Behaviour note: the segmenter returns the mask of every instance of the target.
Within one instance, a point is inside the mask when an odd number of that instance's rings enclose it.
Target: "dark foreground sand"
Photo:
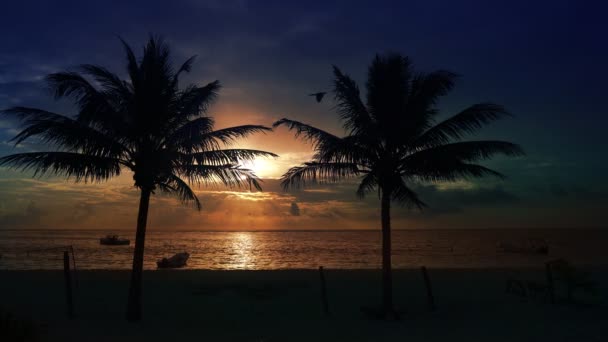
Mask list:
[[[361,313],[360,306],[371,306],[380,303],[380,272],[371,270],[326,270],[327,286],[331,316],[324,316],[321,305],[319,273],[313,270],[260,271],[207,271],[201,270],[149,271],[144,274],[144,321],[136,324],[125,323],[124,316],[129,273],[124,271],[79,271],[75,298],[76,319],[66,320],[63,273],[54,271],[0,271],[0,308],[31,319],[41,327],[43,341],[303,341],[608,341],[608,309],[606,302],[608,279],[606,269],[591,270],[600,287],[601,297],[584,299],[593,305],[550,304],[539,300],[526,300],[505,293],[505,280],[513,270],[431,270],[429,272],[438,309],[434,313],[429,310],[423,281],[419,270],[395,270],[395,304],[404,314],[399,322],[374,321]],[[517,271],[520,278],[544,282],[544,273],[541,269]]]

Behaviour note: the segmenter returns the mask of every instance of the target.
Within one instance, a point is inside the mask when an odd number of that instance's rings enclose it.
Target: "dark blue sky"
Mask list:
[[[177,62],[197,53],[199,61],[186,80],[201,83],[219,79],[225,87],[221,94],[221,115],[247,108],[250,113],[243,118],[254,118],[267,125],[279,117],[287,116],[336,130],[340,127],[329,105],[316,105],[304,94],[329,87],[331,64],[337,65],[363,84],[367,65],[375,53],[391,51],[409,55],[420,70],[448,69],[463,75],[456,89],[439,104],[446,115],[475,102],[491,101],[505,105],[516,117],[486,128],[479,136],[513,141],[522,144],[529,156],[515,160],[498,160],[488,163],[511,177],[493,189],[508,197],[504,210],[523,216],[529,208],[536,210],[531,221],[516,221],[523,225],[550,224],[561,217],[556,212],[565,209],[584,212],[563,218],[569,223],[584,226],[604,226],[606,216],[599,207],[608,200],[608,187],[606,183],[608,141],[605,137],[608,121],[606,98],[608,74],[607,5],[599,1],[301,1],[188,1],[23,1],[5,2],[0,16],[0,107],[22,105],[69,111],[67,104],[54,103],[39,81],[46,74],[83,63],[101,64],[119,73],[123,72],[124,57],[116,35],[120,35],[138,50],[150,33],[161,34],[173,47]],[[10,124],[0,118],[0,141],[5,142],[15,131]],[[288,147],[265,144],[266,148],[282,153],[289,153]],[[11,148],[2,142],[0,156],[11,152]],[[227,124],[239,120],[226,118]]]

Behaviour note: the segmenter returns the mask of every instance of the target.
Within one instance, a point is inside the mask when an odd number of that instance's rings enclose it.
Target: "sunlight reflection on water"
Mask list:
[[[227,253],[229,257],[225,269],[248,269],[255,268],[254,242],[252,234],[248,232],[240,232],[232,235],[231,244]]]
[[[156,269],[156,260],[184,251],[189,252],[191,256],[186,269],[275,269],[298,268],[311,269],[322,265],[328,268],[380,268],[380,233],[375,231],[307,231],[255,232],[198,232],[150,231],[147,235],[145,258],[145,269]],[[545,260],[563,257],[577,264],[608,265],[608,255],[603,252],[608,239],[608,231],[593,230],[414,230],[410,231],[395,231],[393,235],[393,264],[395,268],[417,267],[423,265],[430,267],[485,267],[540,266]],[[130,269],[134,246],[99,246],[99,237],[113,232],[61,230],[0,230],[0,269],[58,269],[62,267],[62,254],[60,250],[46,251],[27,254],[28,250],[59,246],[74,245],[77,267],[83,269]],[[532,237],[540,237],[547,240],[550,250],[549,255],[524,255],[497,252],[496,243],[503,241],[524,240]],[[134,241],[129,231],[116,232]]]

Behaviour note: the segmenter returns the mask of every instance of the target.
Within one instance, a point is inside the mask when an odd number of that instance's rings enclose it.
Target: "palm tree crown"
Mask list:
[[[217,80],[204,86],[191,85],[179,90],[178,81],[180,74],[190,71],[194,58],[190,58],[176,70],[172,69],[168,47],[159,39],[151,38],[144,49],[143,57],[139,62],[130,47],[123,41],[127,57],[128,80],[123,80],[103,67],[90,64],[82,65],[76,70],[51,74],[45,79],[57,98],[67,97],[73,99],[79,110],[74,118],[34,108],[15,107],[2,111],[6,115],[20,119],[24,128],[13,140],[17,144],[31,137],[38,137],[40,141],[56,147],[57,151],[14,154],[0,158],[0,164],[33,171],[38,175],[49,173],[66,176],[77,181],[104,181],[120,174],[123,167],[132,170],[136,188],[153,190],[176,194],[182,201],[192,203],[200,210],[200,202],[188,184],[220,183],[227,186],[251,185],[260,190],[258,179],[252,171],[238,165],[245,160],[251,160],[258,156],[277,156],[265,151],[223,148],[238,139],[253,133],[269,131],[266,126],[248,125],[213,130],[214,120],[204,114],[217,95],[220,85]]]
[[[503,177],[501,173],[474,163],[500,153],[509,156],[523,155],[523,150],[518,146],[508,142],[488,140],[480,141],[462,141],[465,135],[474,133],[484,125],[508,115],[502,106],[489,103],[474,104],[446,120],[436,123],[435,118],[439,112],[435,106],[439,98],[447,94],[453,88],[456,74],[442,70],[426,74],[414,73],[409,58],[397,55],[390,55],[385,57],[377,56],[369,68],[367,85],[367,96],[365,104],[361,98],[359,88],[351,78],[334,66],[334,93],[338,112],[348,136],[340,137],[298,121],[282,119],[274,123],[274,127],[284,125],[306,140],[311,141],[316,152],[310,162],[290,169],[282,178],[284,188],[304,186],[318,182],[336,182],[348,177],[363,176],[356,193],[362,197],[375,190],[390,194],[390,200],[417,207],[424,207],[424,203],[410,187],[415,181],[451,181],[464,177],[477,177],[487,175]]]
[[[376,56],[369,68],[366,86],[367,93],[364,103],[356,83],[335,66],[333,70],[335,78],[333,89],[337,112],[348,135],[340,137],[298,121],[282,119],[274,123],[274,127],[283,125],[294,131],[296,136],[312,142],[315,152],[312,160],[288,170],[282,177],[282,184],[285,188],[305,186],[319,182],[338,182],[348,177],[362,176],[357,192],[360,198],[373,191],[377,191],[381,200],[383,292],[383,316],[392,317],[397,315],[392,302],[390,206],[393,201],[409,206],[421,208],[427,206],[412,188],[412,184],[419,181],[451,181],[461,178],[489,175],[503,177],[500,173],[475,163],[498,154],[517,156],[523,154],[522,148],[514,144],[502,141],[462,141],[466,135],[474,133],[484,125],[508,115],[502,106],[489,103],[474,104],[444,121],[435,122],[439,111],[436,107],[439,98],[447,94],[453,87],[456,74],[442,70],[429,73],[414,73],[409,58],[398,55]]]

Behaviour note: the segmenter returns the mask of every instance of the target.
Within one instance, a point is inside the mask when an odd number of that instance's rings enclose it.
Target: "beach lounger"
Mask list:
[[[525,279],[517,275],[512,275],[507,278],[506,283],[506,293],[513,294],[523,298],[537,299],[553,303],[558,302],[573,303],[577,292],[581,291],[587,294],[597,295],[597,284],[592,280],[587,272],[580,271],[572,266],[564,259],[556,259],[546,263],[546,280],[544,281]]]
[[[556,295],[556,300],[560,299],[560,293],[563,300],[568,303],[571,303],[575,301],[575,294],[581,292],[595,296],[597,294],[598,290],[596,282],[592,280],[589,273],[579,270],[572,266],[565,260],[560,259],[547,262],[547,272],[549,272],[548,277],[552,278],[553,284],[552,283],[554,297]]]

